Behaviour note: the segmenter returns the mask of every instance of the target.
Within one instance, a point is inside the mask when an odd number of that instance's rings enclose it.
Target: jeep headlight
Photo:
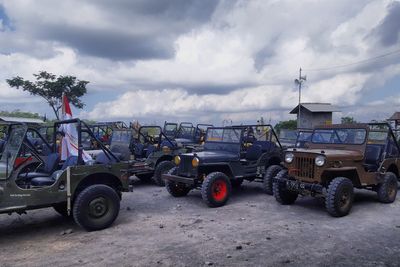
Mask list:
[[[195,168],[199,166],[199,159],[196,157],[195,156],[192,160],[192,166]]]
[[[294,154],[290,152],[288,153],[286,153],[285,156],[285,162],[289,164],[293,162],[294,156]]]
[[[315,162],[316,166],[320,167],[324,165],[326,161],[326,160],[325,156],[320,155],[315,158]]]
[[[176,155],[178,156],[175,156],[174,161],[175,165],[179,165],[181,161],[181,160],[180,156]]]

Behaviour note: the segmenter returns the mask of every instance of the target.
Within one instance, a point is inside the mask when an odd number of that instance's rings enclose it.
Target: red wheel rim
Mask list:
[[[212,197],[217,201],[222,201],[226,198],[228,190],[226,182],[222,180],[218,180],[214,182],[211,189]]]

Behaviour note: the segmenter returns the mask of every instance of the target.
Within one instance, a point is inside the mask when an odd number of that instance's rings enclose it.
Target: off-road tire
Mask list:
[[[71,217],[72,215],[72,211],[71,211],[69,216],[68,214],[67,207],[67,203],[59,203],[54,205],[53,206],[54,210],[58,213],[64,217]]]
[[[279,165],[272,165],[267,168],[267,169],[263,179],[263,190],[266,194],[271,195],[273,195],[273,183],[272,179],[282,170],[282,167]]]
[[[110,226],[114,222],[118,215],[120,207],[120,198],[117,192],[112,188],[106,185],[98,184],[89,186],[79,193],[75,200],[73,207],[73,216],[76,223],[88,231],[94,231],[104,229]]]
[[[242,179],[244,178],[236,178],[231,180],[231,184],[232,188],[240,188],[244,180]]]
[[[292,204],[297,200],[298,194],[299,193],[291,191],[286,188],[286,184],[279,182],[275,182],[277,183],[273,183],[273,193],[277,202],[278,202],[283,205],[288,205]],[[287,177],[288,173],[287,170],[282,170],[275,176],[278,178],[282,178]]]
[[[347,215],[351,210],[354,198],[354,190],[352,181],[349,178],[342,177],[335,178],[329,183],[325,200],[325,205],[328,212],[331,216],[336,217],[341,217]]]
[[[230,197],[232,188],[230,180],[227,175],[221,172],[213,172],[208,174],[204,180],[202,185],[201,192],[203,199],[209,207],[219,207],[225,205],[229,198]]]
[[[165,186],[165,182],[164,181],[162,178],[162,174],[164,174],[168,172],[171,168],[175,167],[174,163],[171,161],[161,161],[156,167],[154,173],[153,180],[156,185],[161,186]]]
[[[382,183],[378,184],[377,190],[378,200],[383,203],[391,203],[395,201],[397,193],[398,186],[397,182],[397,178],[395,174],[391,172],[386,172],[383,179]]]
[[[187,195],[191,189],[188,187],[182,184],[179,184],[173,181],[168,180],[165,182],[167,191],[174,197],[182,197]],[[166,172],[169,174],[175,174],[176,172],[176,167],[175,167]]]

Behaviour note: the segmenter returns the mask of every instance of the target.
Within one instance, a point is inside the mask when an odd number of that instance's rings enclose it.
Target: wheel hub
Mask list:
[[[227,193],[227,186],[225,182],[221,181],[215,181],[212,187],[212,194],[215,200],[220,201],[221,201],[226,197]]]
[[[101,217],[108,212],[108,204],[105,198],[101,197],[98,198],[94,199],[89,203],[89,215],[92,217],[97,218]]]

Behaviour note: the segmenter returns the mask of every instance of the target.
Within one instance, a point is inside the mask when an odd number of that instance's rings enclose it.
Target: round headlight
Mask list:
[[[181,161],[181,160],[180,156],[175,156],[174,161],[175,165],[179,165]]]
[[[192,166],[194,167],[198,167],[199,165],[199,159],[196,157],[195,156],[192,160]]]
[[[324,165],[326,160],[325,156],[320,155],[315,158],[315,162],[316,166],[320,167]]]
[[[285,156],[285,162],[290,164],[291,163],[292,163],[294,158],[294,154],[289,152],[290,153],[286,153]]]

